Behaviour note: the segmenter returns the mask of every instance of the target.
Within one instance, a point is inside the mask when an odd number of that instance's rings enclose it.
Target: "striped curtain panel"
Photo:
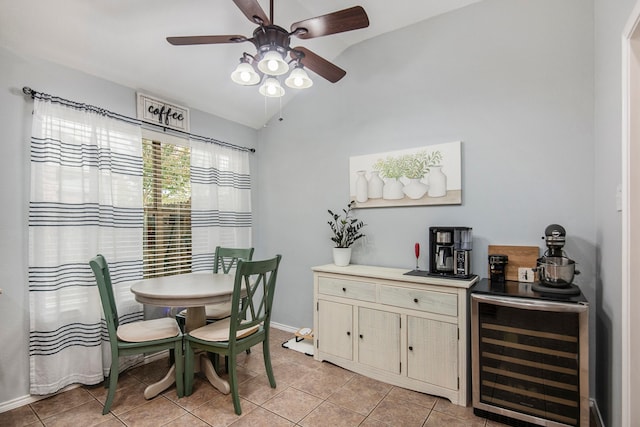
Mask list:
[[[32,394],[38,395],[52,393],[72,383],[95,384],[103,380],[110,365],[108,339],[98,291],[88,261],[98,253],[102,253],[109,262],[121,323],[143,319],[142,306],[137,303],[125,282],[142,278],[142,231],[143,227],[141,130],[138,122],[94,107],[42,95],[35,98],[31,145],[31,188],[29,216],[30,377]],[[125,364],[134,363],[129,359]]]
[[[191,203],[192,215],[192,271],[213,271],[215,247],[219,245],[224,247],[247,248],[252,246],[251,227],[251,188],[249,168],[249,152],[201,140],[192,138],[190,142],[191,148],[191,175],[192,197]]]

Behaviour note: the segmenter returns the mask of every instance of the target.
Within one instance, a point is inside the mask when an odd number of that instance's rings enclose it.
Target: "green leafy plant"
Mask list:
[[[389,156],[384,159],[379,159],[373,164],[373,169],[379,172],[382,177],[389,178],[394,178],[398,179],[404,175],[404,167],[403,163],[402,158],[398,157],[393,157]]]
[[[354,202],[353,201],[348,204],[346,209],[342,209],[343,214],[341,215],[337,214],[330,210],[328,212],[332,219],[328,223],[334,236],[330,239],[336,244],[335,248],[349,248],[357,240],[365,236],[361,231],[365,224],[353,216],[352,210]]]
[[[440,151],[435,151],[428,154],[424,150],[414,154],[402,156],[403,172],[404,176],[410,179],[419,179],[423,178],[425,174],[429,172],[431,166],[439,165],[443,157]]]

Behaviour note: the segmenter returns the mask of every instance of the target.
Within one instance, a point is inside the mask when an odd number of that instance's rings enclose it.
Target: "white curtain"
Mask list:
[[[98,291],[88,261],[98,253],[102,253],[109,263],[121,323],[143,319],[142,306],[135,301],[125,282],[142,278],[142,231],[143,227],[141,130],[138,122],[94,107],[42,95],[35,98],[31,145],[31,191],[29,217],[30,370],[31,394],[49,394],[73,383],[94,384],[102,381],[110,365],[110,354]]]
[[[192,139],[190,141],[191,148],[192,222],[192,271],[213,270],[215,246],[247,248],[252,246],[251,227],[251,199],[249,165],[249,153],[245,150],[229,147],[206,140]]]

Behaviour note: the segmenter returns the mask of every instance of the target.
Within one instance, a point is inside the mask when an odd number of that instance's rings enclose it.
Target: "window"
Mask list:
[[[143,161],[144,165],[143,188],[144,219],[143,270],[144,277],[164,276],[191,272],[192,246],[191,221],[190,147],[148,139],[143,139]]]

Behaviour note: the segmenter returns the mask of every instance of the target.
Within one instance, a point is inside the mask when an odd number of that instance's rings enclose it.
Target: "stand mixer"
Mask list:
[[[556,224],[552,224],[546,227],[544,239],[548,248],[543,257],[537,259],[537,266],[536,270],[539,274],[540,282],[532,285],[532,289],[539,292],[548,293],[553,293],[569,295],[575,295],[580,293],[579,287],[572,283],[574,275],[580,273],[575,268],[575,262],[566,256],[563,250],[566,240],[566,230],[560,225]]]

